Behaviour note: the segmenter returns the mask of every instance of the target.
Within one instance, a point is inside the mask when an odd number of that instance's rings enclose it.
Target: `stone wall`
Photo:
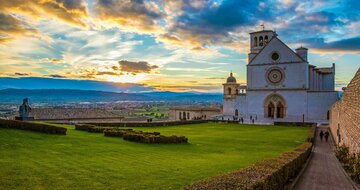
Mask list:
[[[348,85],[345,91],[344,91],[342,100],[338,101],[332,105],[330,117],[330,126],[331,132],[337,145],[344,145],[349,147],[350,152],[355,153],[360,153],[360,68],[354,77]]]

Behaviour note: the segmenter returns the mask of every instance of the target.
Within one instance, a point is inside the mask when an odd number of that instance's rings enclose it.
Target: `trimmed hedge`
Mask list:
[[[315,124],[317,123],[305,122],[274,122],[274,125],[287,126],[297,126],[310,127],[314,125]]]
[[[347,147],[343,145],[341,146],[336,147],[336,152],[335,150],[336,155],[339,160],[343,165],[344,169],[348,172],[349,172],[351,177],[355,182],[360,183],[360,153],[354,154],[350,154],[349,151],[348,147]]]
[[[312,147],[312,143],[306,142],[295,149],[294,151],[282,154],[282,155],[276,158],[266,160],[258,162],[252,166],[233,172],[223,175],[210,178],[196,182],[192,184],[185,188],[187,190],[207,190],[230,189],[257,189],[262,190],[283,189],[288,184],[289,180],[295,177],[301,169],[304,164],[311,153]]]
[[[136,142],[150,144],[170,144],[187,143],[188,139],[184,136],[174,136],[176,135],[170,136],[164,136],[159,134],[161,133],[157,132],[149,132],[135,131],[131,129],[124,129],[106,128],[104,131],[104,136],[115,137],[122,137],[124,140]]]
[[[89,132],[94,133],[103,133],[104,130],[110,128],[108,127],[101,127],[93,125],[85,124],[76,124],[75,126],[75,130],[80,130]],[[113,128],[112,126],[111,128]]]
[[[79,130],[88,131],[89,127],[96,127],[94,125],[84,124],[75,124],[75,130]]]
[[[66,133],[67,129],[62,127],[58,127],[50,125],[34,123],[30,122],[17,121],[13,120],[6,120],[0,119],[0,128],[4,128],[17,129],[26,130],[44,133],[51,134],[66,135]]]
[[[206,123],[210,121],[206,120],[191,120],[189,121],[175,121],[157,122],[138,122],[120,123],[86,123],[89,125],[103,126],[110,127],[152,127],[165,126],[169,126],[184,125],[191,124]]]

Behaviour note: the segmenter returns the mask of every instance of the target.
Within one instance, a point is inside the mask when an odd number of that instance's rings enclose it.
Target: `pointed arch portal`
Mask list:
[[[271,94],[265,99],[264,104],[264,116],[268,118],[285,118],[286,116],[286,103],[284,99],[284,98],[277,94]]]

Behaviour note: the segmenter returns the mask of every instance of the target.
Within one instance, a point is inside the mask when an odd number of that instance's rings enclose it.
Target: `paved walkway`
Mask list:
[[[321,143],[319,136],[319,132],[322,130],[325,132],[329,127],[318,127],[316,139],[315,146],[312,157],[307,167],[295,187],[295,190],[352,190],[356,189],[353,184],[350,178],[348,177],[337,159],[333,150],[333,143],[331,137],[329,137],[329,142],[325,142],[325,138]]]

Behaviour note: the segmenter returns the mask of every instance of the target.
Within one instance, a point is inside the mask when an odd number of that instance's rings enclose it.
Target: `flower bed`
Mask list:
[[[51,134],[66,135],[66,133],[67,129],[62,127],[58,127],[50,125],[36,123],[19,121],[11,120],[6,120],[0,119],[0,128],[4,128],[17,129],[26,130],[44,133]]]

